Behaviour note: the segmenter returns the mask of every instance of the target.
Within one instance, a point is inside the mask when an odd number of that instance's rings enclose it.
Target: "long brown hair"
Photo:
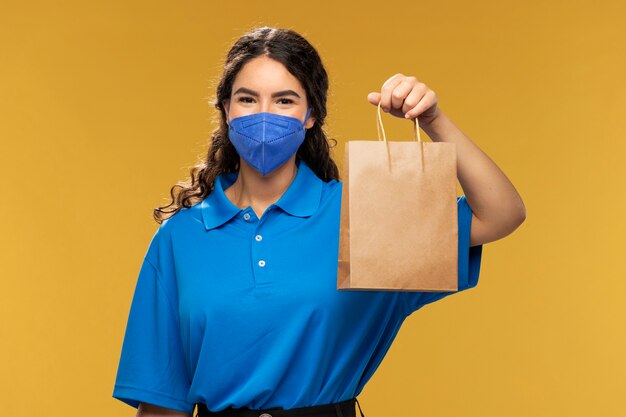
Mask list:
[[[248,61],[261,55],[265,55],[281,63],[302,83],[307,95],[307,101],[312,108],[310,116],[316,119],[315,124],[306,133],[305,139],[297,152],[297,158],[303,159],[321,180],[325,181],[340,179],[337,166],[330,156],[330,144],[323,127],[327,113],[326,106],[328,87],[328,77],[319,55],[315,49],[304,37],[292,30],[266,27],[256,28],[241,36],[233,45],[227,55],[223,73],[217,87],[214,103],[220,114],[219,126],[213,131],[210,146],[206,158],[190,169],[190,179],[174,185],[170,191],[172,203],[154,209],[154,219],[160,224],[183,208],[188,208],[208,196],[213,190],[215,180],[221,173],[236,172],[239,168],[239,156],[228,138],[228,126],[223,101],[230,98],[233,84],[237,74]],[[330,139],[333,143],[332,147],[336,146],[336,140]]]

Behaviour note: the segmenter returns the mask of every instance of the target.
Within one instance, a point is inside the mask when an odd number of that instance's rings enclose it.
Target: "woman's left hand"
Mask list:
[[[368,101],[374,105],[378,105],[380,101],[382,110],[398,117],[411,119],[418,117],[419,124],[429,124],[438,116],[440,112],[437,106],[438,98],[434,91],[423,83],[418,81],[416,77],[408,76],[398,73],[391,77],[382,85],[381,92],[372,92],[368,94]]]
[[[418,118],[419,124],[434,142],[447,142],[456,144],[457,160],[457,176],[472,211],[472,225],[470,237],[470,246],[475,246],[499,239],[509,234],[519,226],[526,218],[526,210],[521,198],[510,181],[498,166],[437,107],[437,95],[423,83],[412,77],[398,73],[387,80],[383,85],[380,93],[374,92],[368,94],[368,101],[374,105],[380,105],[384,111],[397,117]]]

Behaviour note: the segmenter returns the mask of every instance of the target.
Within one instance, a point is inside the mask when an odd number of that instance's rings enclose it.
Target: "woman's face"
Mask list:
[[[269,112],[297,118],[304,122],[308,106],[305,90],[299,80],[290,73],[282,63],[263,55],[249,61],[241,68],[234,81],[230,101],[230,108],[227,99],[224,103],[228,122],[234,118],[260,112]],[[311,128],[316,120],[310,114],[304,128]]]

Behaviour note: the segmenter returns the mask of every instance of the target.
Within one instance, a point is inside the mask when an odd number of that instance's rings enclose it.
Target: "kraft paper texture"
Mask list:
[[[341,213],[337,289],[416,291],[458,291],[458,223],[456,187],[456,147],[454,143],[438,142],[394,142],[384,141],[350,141],[346,143]]]

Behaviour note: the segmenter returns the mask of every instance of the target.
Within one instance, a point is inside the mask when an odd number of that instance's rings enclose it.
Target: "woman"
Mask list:
[[[339,218],[342,187],[323,127],[326,114],[328,76],[316,51],[304,38],[290,30],[258,28],[242,36],[230,49],[214,103],[221,115],[220,126],[214,133],[206,161],[192,170],[191,181],[172,188],[173,203],[154,211],[159,226],[145,255],[131,307],[113,397],[135,407],[142,416],[190,416],[197,404],[199,416],[355,416],[355,399],[383,359],[404,319],[419,308],[453,293],[336,290]],[[435,93],[413,77],[397,74],[384,82],[381,91],[368,94],[369,102],[398,117],[419,118],[419,124],[434,141],[448,140],[457,144],[459,180],[467,196],[459,197],[459,292],[477,285],[482,245],[510,234],[525,218],[524,204],[512,185],[494,163],[439,110]]]

